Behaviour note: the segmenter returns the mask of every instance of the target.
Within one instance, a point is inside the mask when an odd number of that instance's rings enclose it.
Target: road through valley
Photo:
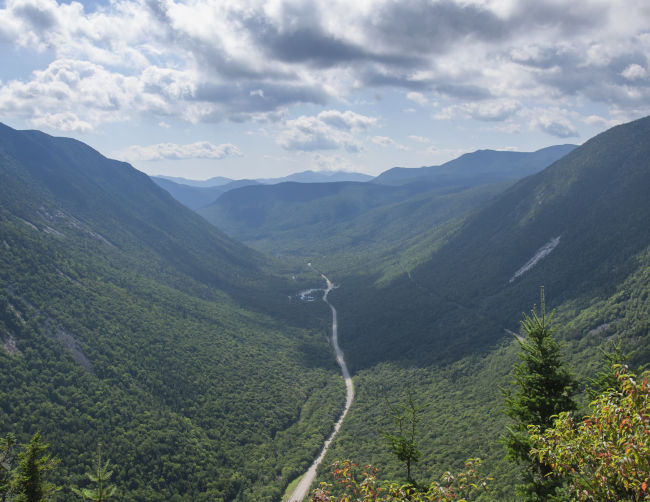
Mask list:
[[[336,358],[344,378],[346,389],[346,401],[344,409],[331,434],[325,442],[321,452],[303,476],[288,500],[302,502],[307,497],[309,489],[315,478],[317,469],[324,457],[332,441],[338,432],[350,408],[354,398],[354,389],[352,380],[348,369],[344,359],[344,355],[338,343],[338,328],[337,311],[328,300],[328,295],[333,288],[332,282],[323,274],[321,275],[326,282],[327,287],[324,291],[322,299],[330,307],[332,314],[332,332],[331,341],[336,354]]]

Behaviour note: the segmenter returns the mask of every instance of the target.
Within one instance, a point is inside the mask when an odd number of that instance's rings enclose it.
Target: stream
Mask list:
[[[338,343],[338,330],[337,311],[327,299],[329,293],[333,288],[333,284],[325,275],[321,273],[322,278],[326,281],[327,288],[324,291],[322,299],[330,307],[332,314],[332,334],[331,341],[336,355],[336,359],[341,369],[342,374],[344,378],[346,389],[346,401],[344,409],[340,417],[336,423],[332,432],[325,442],[319,455],[302,477],[300,481],[292,493],[288,500],[292,502],[302,502],[308,495],[309,489],[315,478],[317,470],[323,459],[332,441],[338,432],[351,406],[354,396],[354,389],[352,380],[348,369],[344,359],[344,355]]]

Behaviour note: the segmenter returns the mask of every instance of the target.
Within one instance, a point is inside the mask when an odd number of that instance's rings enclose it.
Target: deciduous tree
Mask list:
[[[313,491],[311,502],[338,502],[342,501],[357,502],[446,502],[454,500],[463,501],[475,500],[479,496],[487,492],[489,483],[493,478],[478,476],[477,469],[481,463],[480,459],[468,459],[463,471],[453,474],[446,472],[440,482],[435,481],[426,486],[416,486],[410,483],[404,484],[377,481],[377,468],[368,465],[362,468],[348,460],[334,464],[333,476],[335,483],[321,483],[320,487]],[[332,494],[336,488],[342,488],[342,492],[337,495]]]
[[[617,387],[606,391],[590,404],[591,412],[582,422],[576,421],[571,413],[560,413],[552,428],[543,430],[538,426],[531,427],[532,453],[536,461],[549,466],[554,476],[567,476],[572,482],[571,496],[574,501],[650,501],[650,372],[646,371],[638,378],[624,366],[616,365]]]
[[[395,406],[389,405],[390,413],[391,418],[397,429],[397,434],[382,431],[382,434],[388,443],[391,450],[399,460],[405,463],[407,477],[407,481],[412,483],[413,481],[411,470],[413,464],[417,462],[421,456],[421,452],[418,448],[416,438],[416,425],[420,421],[419,412],[424,408],[416,405],[413,399],[412,393],[409,389],[407,404],[399,404]]]

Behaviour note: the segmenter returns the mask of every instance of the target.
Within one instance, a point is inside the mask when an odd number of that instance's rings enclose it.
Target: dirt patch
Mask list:
[[[8,335],[2,339],[2,348],[11,356],[15,356],[21,353],[20,352],[16,345],[14,338],[10,335]]]

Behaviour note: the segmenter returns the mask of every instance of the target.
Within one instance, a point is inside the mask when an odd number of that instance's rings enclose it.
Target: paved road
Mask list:
[[[330,303],[327,298],[329,293],[333,288],[332,282],[323,274],[321,274],[327,285],[322,298],[328,305],[332,312],[332,335],[331,339],[336,355],[337,362],[341,368],[342,374],[344,378],[346,387],[346,402],[345,407],[340,417],[334,426],[333,432],[325,442],[321,452],[303,476],[289,499],[291,502],[302,502],[307,496],[310,488],[315,478],[317,469],[324,457],[333,439],[339,431],[343,421],[350,408],[354,398],[354,389],[352,380],[348,369],[344,359],[344,355],[338,344],[338,328],[337,311]]]

